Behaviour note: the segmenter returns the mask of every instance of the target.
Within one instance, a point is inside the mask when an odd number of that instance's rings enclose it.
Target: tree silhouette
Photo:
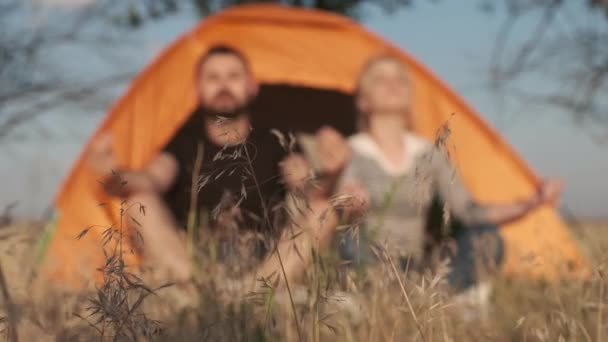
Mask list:
[[[107,99],[99,100],[99,94],[105,89],[130,79],[136,71],[117,67],[116,72],[85,83],[80,79],[66,76],[46,63],[45,57],[55,46],[70,43],[99,51],[100,57],[130,43],[124,39],[124,33],[179,11],[195,11],[203,17],[231,6],[249,3],[277,3],[290,6],[322,9],[349,16],[357,20],[364,20],[366,6],[376,6],[390,14],[400,7],[415,10],[415,4],[442,0],[172,0],[98,0],[69,11],[55,11],[55,21],[34,25],[26,25],[36,14],[38,0],[0,0],[0,25],[3,29],[0,39],[0,140],[20,125],[37,117],[48,110],[67,103],[99,103],[107,106]],[[502,93],[568,110],[578,122],[602,123],[608,126],[608,97],[600,95],[608,93],[608,0],[589,0],[582,2],[559,0],[475,0],[480,9],[489,14],[503,10],[506,17],[492,52],[490,79],[493,88]],[[542,93],[516,88],[517,81],[531,75],[556,77],[560,88]],[[511,40],[522,20],[531,16],[539,22],[524,41],[513,44]],[[582,9],[577,17],[570,14],[572,3],[577,3]],[[431,25],[442,25],[438,22]]]
[[[502,10],[506,12],[506,17],[496,41],[491,62],[491,84],[498,91],[505,95],[529,102],[563,109],[570,113],[575,122],[591,128],[592,138],[601,143],[608,143],[608,98],[602,94],[608,94],[608,0],[588,0],[586,3],[560,0],[504,0],[499,8],[493,8],[498,1],[490,5],[490,10]],[[513,42],[513,37],[525,20],[534,21],[534,28],[528,32],[523,41]],[[558,85],[531,89],[523,87],[520,81],[534,77],[545,82],[544,85]]]

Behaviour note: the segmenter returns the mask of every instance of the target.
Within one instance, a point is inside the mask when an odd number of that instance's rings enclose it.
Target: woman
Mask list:
[[[450,221],[460,223],[465,229],[456,237],[457,251],[452,260],[448,281],[452,287],[462,290],[476,283],[476,262],[473,251],[474,237],[484,233],[492,237],[497,246],[483,262],[498,263],[502,257],[502,243],[497,232],[497,226],[522,217],[539,206],[556,201],[562,188],[561,182],[551,180],[543,184],[534,196],[513,203],[497,205],[477,203],[470,195],[443,150],[406,129],[406,119],[409,108],[410,84],[406,67],[397,59],[390,56],[382,56],[370,60],[361,71],[356,96],[356,105],[360,113],[361,131],[348,140],[352,153],[338,183],[338,193],[355,196],[359,204],[349,209],[348,217],[358,216],[363,219],[360,239],[354,239],[350,233],[345,235],[340,251],[344,258],[365,262],[373,259],[372,246],[380,246],[394,256],[395,263],[420,265],[423,258],[425,231],[428,225],[428,213],[436,198],[440,200],[449,213]]]

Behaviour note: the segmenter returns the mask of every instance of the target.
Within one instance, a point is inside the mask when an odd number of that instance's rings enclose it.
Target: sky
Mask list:
[[[483,115],[484,119],[500,131],[536,172],[542,175],[564,178],[566,185],[562,203],[567,210],[579,216],[608,217],[608,182],[603,179],[608,173],[608,155],[605,151],[606,145],[599,145],[590,139],[587,129],[576,125],[567,114],[553,108],[533,107],[518,103],[507,104],[485,86],[492,48],[502,19],[500,15],[483,13],[471,2],[442,1],[437,3],[420,1],[414,7],[387,14],[371,6],[365,9],[364,26],[402,48],[421,61]],[[14,201],[19,201],[15,213],[19,216],[40,217],[50,205],[59,185],[82,148],[85,141],[103,117],[104,110],[63,107],[42,117],[46,128],[61,127],[50,139],[44,136],[20,138],[0,142],[0,178],[9,179],[0,195],[0,209]],[[128,35],[131,43],[117,51],[118,59],[115,63],[126,64],[139,71],[169,43],[194,25],[197,21],[192,14],[182,13],[153,23]],[[49,58],[54,59],[66,73],[101,75],[114,71],[112,65],[95,58],[89,51],[72,47],[62,47],[53,52]],[[111,99],[118,97],[127,85],[123,84],[110,90],[107,95]],[[546,82],[530,81],[534,87],[544,87]],[[522,39],[527,31],[524,27],[515,39]]]

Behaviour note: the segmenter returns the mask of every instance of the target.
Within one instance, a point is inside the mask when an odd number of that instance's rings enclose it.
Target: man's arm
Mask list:
[[[316,154],[319,164],[319,175],[314,175],[313,169],[311,165],[304,154],[299,152],[289,154],[280,164],[283,179],[289,190],[305,194],[307,198],[330,197],[334,192],[339,178],[341,174],[351,158],[351,151],[345,138],[336,130],[328,126],[324,126],[318,130],[315,137],[315,141],[312,153]]]
[[[288,155],[280,164],[281,173],[284,182],[290,191],[304,194],[306,203],[303,207],[300,215],[293,226],[304,231],[295,232],[289,229],[285,229],[276,248],[259,268],[256,273],[264,277],[274,273],[280,274],[279,280],[280,284],[284,285],[286,277],[288,282],[296,281],[303,276],[306,268],[312,261],[312,252],[313,248],[318,252],[325,250],[330,243],[338,223],[338,217],[330,199],[336,182],[345,165],[350,157],[350,151],[344,138],[336,131],[325,126],[317,134],[317,152],[324,175],[320,180],[313,179],[312,167],[303,154],[294,152]],[[284,268],[285,276],[283,278],[279,254]]]
[[[178,169],[178,164],[176,159],[169,153],[163,152],[154,158],[144,169],[137,171],[120,169],[115,155],[112,150],[111,143],[111,139],[109,135],[103,135],[93,143],[89,151],[87,160],[89,164],[97,174],[104,178],[103,182],[106,190],[111,196],[128,197],[134,194],[146,192],[163,193],[167,191],[173,183],[176,177]]]

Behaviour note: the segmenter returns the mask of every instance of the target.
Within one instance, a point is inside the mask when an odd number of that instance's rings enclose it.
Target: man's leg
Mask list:
[[[130,229],[136,229],[143,239],[143,253],[147,264],[154,265],[155,269],[167,274],[173,279],[178,282],[186,281],[190,279],[191,273],[191,262],[188,256],[185,245],[178,233],[178,227],[171,213],[162,199],[159,194],[151,192],[136,193],[128,199],[128,204],[129,208],[126,213]]]
[[[295,220],[299,221],[293,226],[302,228],[303,232],[286,229],[285,230],[278,244],[277,249],[280,254],[286,277],[288,282],[298,281],[304,273],[306,268],[312,261],[312,249],[319,251],[326,249],[330,243],[338,223],[337,214],[328,199],[319,197],[309,199],[306,213]],[[274,273],[280,274],[280,284],[284,285],[284,278],[282,273],[281,266],[276,250],[273,250],[268,257],[258,269],[257,274],[261,276],[267,276]]]

